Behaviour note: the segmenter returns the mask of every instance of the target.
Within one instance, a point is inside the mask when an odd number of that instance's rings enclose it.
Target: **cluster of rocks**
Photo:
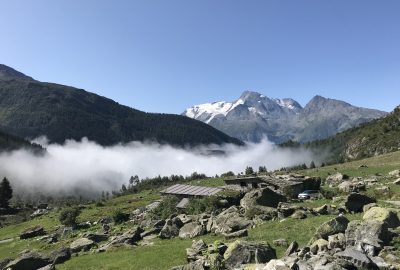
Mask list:
[[[391,239],[398,234],[393,229],[399,225],[399,219],[397,215],[394,211],[378,207],[373,207],[364,214],[363,220],[348,221],[344,216],[337,217],[321,225],[317,230],[309,246],[301,248],[297,248],[289,247],[284,257],[278,260],[272,260],[261,269],[267,270],[290,269],[361,269],[398,269],[399,258],[390,253],[395,249],[390,244]]]
[[[276,259],[276,252],[268,243],[260,242],[236,241],[228,245],[218,242],[208,245],[202,240],[194,241],[191,248],[186,249],[186,252],[188,264],[174,267],[170,270],[188,270],[229,269],[238,269],[242,266],[248,264],[254,264],[265,263],[273,259]]]

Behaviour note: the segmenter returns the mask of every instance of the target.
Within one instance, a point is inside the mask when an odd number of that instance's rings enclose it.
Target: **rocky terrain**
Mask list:
[[[222,179],[214,178],[192,181],[191,185],[222,186],[226,189],[215,197],[200,199],[191,199],[185,211],[175,208],[177,201],[170,197],[160,197],[159,191],[147,190],[101,202],[79,206],[80,212],[79,222],[74,226],[60,225],[56,220],[64,211],[45,205],[38,205],[25,222],[6,225],[4,215],[1,220],[4,227],[0,229],[0,269],[102,269],[134,267],[133,269],[352,269],[398,269],[400,265],[399,243],[400,185],[400,171],[391,166],[381,167],[372,160],[365,160],[362,167],[357,163],[340,166],[319,168],[301,172],[311,176],[278,173],[257,175],[263,179],[275,179],[276,183],[299,181],[321,184],[321,199],[299,201],[280,185],[276,190],[268,186],[255,188],[247,187],[224,186]],[[390,164],[384,157],[384,163]]]
[[[304,108],[299,103],[292,99],[287,98],[283,99],[273,99],[256,92],[249,91],[245,91],[238,100],[231,102],[220,102],[208,103],[194,106],[185,110],[182,115],[205,122],[229,135],[245,141],[258,142],[264,137],[276,143],[281,143],[290,140],[301,142],[306,142],[329,137],[337,133],[358,125],[384,116],[386,113],[381,111],[357,107],[342,101],[316,96],[310,100]]]

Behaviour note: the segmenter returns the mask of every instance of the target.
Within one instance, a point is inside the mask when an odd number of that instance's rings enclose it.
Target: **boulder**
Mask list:
[[[70,245],[70,249],[72,253],[74,253],[82,251],[87,251],[91,249],[95,244],[94,241],[91,240],[87,238],[79,238],[71,243]]]
[[[348,180],[350,178],[347,175],[339,173],[336,173],[336,174],[328,176],[326,179],[326,183],[331,187],[336,186],[344,181]]]
[[[377,255],[380,250],[391,241],[391,233],[389,232],[387,224],[381,221],[373,220],[366,220],[362,221],[356,220],[350,222],[345,232],[346,242],[346,246],[353,246],[360,250],[367,251],[368,255],[373,256]]]
[[[222,233],[223,236],[227,239],[242,237],[244,237],[248,236],[248,230],[246,229],[242,229],[244,230],[241,230],[229,233]]]
[[[328,249],[344,249],[346,245],[346,239],[345,234],[341,233],[337,234],[336,234],[328,236]]]
[[[182,238],[192,238],[205,234],[205,226],[197,222],[192,222],[184,225],[180,228],[179,233],[179,237]]]
[[[121,235],[113,237],[109,244],[108,245],[114,246],[125,245],[133,245],[137,242],[141,240],[141,234],[143,233],[143,229],[141,227],[137,227],[137,228],[129,230]]]
[[[199,240],[197,241],[193,241],[191,248],[187,248],[186,251],[187,259],[189,262],[191,261],[195,261],[200,258],[198,257],[203,255],[203,252],[207,250],[207,245],[203,240]]]
[[[316,254],[319,252],[323,252],[327,250],[328,248],[328,241],[324,239],[319,239],[315,241],[314,241],[310,247],[310,249],[311,253]]]
[[[278,240],[274,240],[273,243],[275,246],[282,246],[287,247],[288,245],[288,241],[285,239],[276,239]]]
[[[305,211],[303,210],[296,210],[291,216],[292,218],[299,219],[303,219],[307,218],[307,215]]]
[[[53,265],[54,264],[59,264],[63,263],[71,258],[71,250],[68,248],[61,248],[57,250],[50,253],[49,257]]]
[[[344,182],[343,182],[338,185],[338,189],[342,192],[347,193],[364,191],[366,189],[366,185],[362,182],[354,181],[346,181]]]
[[[258,189],[252,190],[246,193],[242,199],[240,201],[240,206],[241,206],[246,209],[250,209],[254,207],[255,206],[263,206],[276,208],[280,202],[285,202],[287,201],[286,197],[268,188],[264,188],[262,189]]]
[[[349,220],[344,216],[338,216],[322,224],[317,230],[315,234],[314,238],[317,239],[321,238],[327,240],[330,235],[332,235],[340,233],[344,233],[346,229],[349,222]]]
[[[88,234],[84,234],[84,237],[89,239],[95,242],[96,243],[102,242],[108,240],[109,236],[107,234],[101,233],[86,233]]]
[[[272,259],[276,259],[276,253],[274,249],[270,247],[269,243],[261,243],[240,241],[236,241],[228,246],[228,248],[224,254],[224,261],[226,269],[234,269],[241,266],[242,264],[257,263],[266,263]]]
[[[5,269],[14,270],[36,270],[40,268],[44,267],[52,263],[50,259],[50,258],[44,256],[38,253],[32,252],[28,252],[21,255],[21,256],[14,260],[10,262],[6,265]]]
[[[288,256],[296,252],[297,252],[297,251],[299,247],[298,243],[295,241],[293,241],[289,246],[286,251],[285,254],[285,256]]]
[[[230,233],[250,228],[253,224],[253,222],[248,220],[244,217],[240,215],[239,211],[234,205],[219,214],[217,217],[212,218],[210,231],[214,233],[220,234],[225,233]]]
[[[38,236],[44,235],[47,233],[43,230],[45,229],[41,226],[39,225],[32,228],[30,228],[26,230],[20,234],[20,239],[25,239],[32,238]]]
[[[46,209],[37,209],[37,210],[33,212],[30,216],[31,218],[35,218],[49,213],[50,212]]]
[[[390,228],[395,228],[399,226],[400,226],[400,221],[396,210],[379,207],[373,207],[366,211],[363,217],[363,220],[375,220],[385,222],[388,226]]]
[[[179,235],[180,228],[183,226],[183,222],[177,217],[175,217],[171,219],[167,219],[165,224],[161,230],[159,234],[159,237],[162,239],[167,239],[175,237]]]
[[[350,263],[354,266],[359,268],[370,269],[374,269],[375,267],[374,263],[362,252],[352,247],[347,247],[344,251],[336,253],[335,255],[336,257],[344,260]]]
[[[371,204],[364,205],[363,208],[363,212],[367,212],[370,208],[378,206],[376,203],[369,203]]]
[[[376,200],[365,195],[364,195],[357,193],[351,193],[345,198],[344,205],[347,210],[351,212],[362,212],[364,206],[371,203],[375,203],[377,201]]]
[[[394,182],[393,180],[393,184],[398,185],[400,185],[400,178],[396,179]]]
[[[389,176],[394,177],[400,177],[400,170],[396,169],[398,170],[394,170],[388,173]]]

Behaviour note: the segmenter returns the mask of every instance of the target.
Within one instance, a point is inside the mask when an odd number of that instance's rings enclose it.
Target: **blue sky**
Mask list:
[[[186,107],[204,102],[236,99],[245,90],[254,90],[271,97],[292,97],[303,105],[316,94],[346,101],[356,105],[391,111],[400,102],[400,0],[375,1],[365,0],[299,0],[253,1],[225,0],[218,1],[166,0],[121,1],[81,0],[56,1],[52,0],[0,0],[0,62],[13,67],[39,80],[71,85],[106,96],[126,105],[147,111],[158,112],[181,113]]]

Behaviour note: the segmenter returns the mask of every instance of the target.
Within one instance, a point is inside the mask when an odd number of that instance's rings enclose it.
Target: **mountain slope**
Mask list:
[[[11,151],[23,148],[26,149],[32,150],[36,153],[40,153],[45,150],[38,144],[31,143],[28,141],[17,137],[12,135],[10,135],[0,131],[0,152],[5,151]]]
[[[329,160],[331,162],[340,162],[370,157],[400,150],[400,106],[384,117],[361,125],[358,127],[350,129],[324,140],[316,141],[306,144],[306,147],[321,151],[321,149],[330,153]]]
[[[247,141],[259,142],[265,135],[270,140],[274,142],[279,143],[289,140],[293,140],[303,142],[326,138],[336,133],[383,116],[385,112],[353,106],[342,101],[315,96],[303,109],[299,103],[292,99],[272,99],[256,92],[245,91],[239,99],[233,102],[219,102],[197,105],[187,109],[183,114],[187,116],[204,122],[234,137]]]
[[[147,113],[121,105],[114,101],[80,89],[52,83],[39,82],[6,66],[0,65],[0,129],[23,138],[34,138],[45,134],[51,142],[63,143],[67,139],[79,140],[84,136],[103,145],[112,145],[120,142],[139,141],[154,141],[176,145],[191,145],[215,143],[215,144],[228,143],[242,144],[239,140],[232,138],[208,125],[189,118],[177,115]]]

